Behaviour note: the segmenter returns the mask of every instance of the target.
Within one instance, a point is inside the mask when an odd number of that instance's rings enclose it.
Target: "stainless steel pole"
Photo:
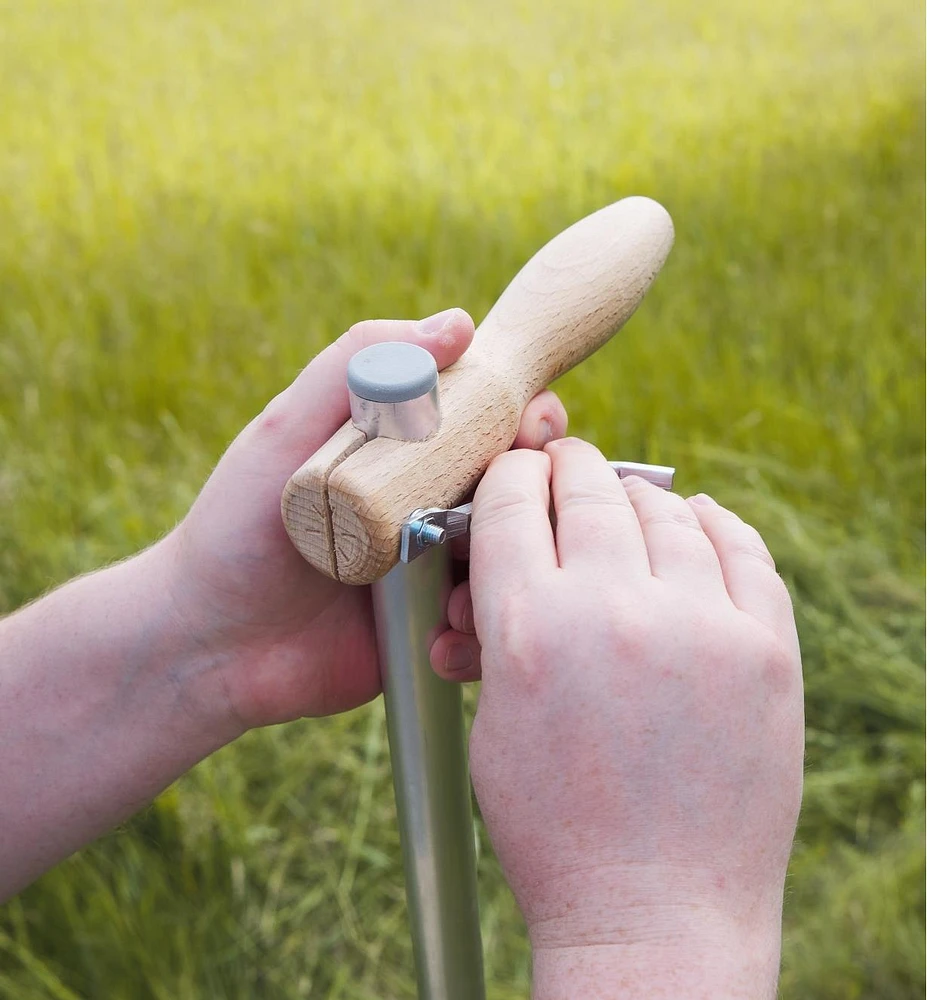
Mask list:
[[[372,587],[408,907],[420,1000],[483,1000],[485,995],[477,894],[475,848],[461,688],[438,678],[430,667],[429,645],[443,627],[450,588],[449,554],[445,546],[435,545],[412,563],[400,563]],[[414,440],[430,436],[440,423],[436,365],[428,352],[407,344],[379,344],[358,353],[349,364],[348,379],[353,420],[369,437],[382,436]]]
[[[419,992],[421,1000],[481,1000],[484,996],[482,952],[478,912],[474,836],[460,688],[437,677],[429,664],[429,645],[444,619],[449,581],[448,555],[445,548],[437,545],[411,564],[399,564],[372,587],[381,667],[383,674],[389,741]]]

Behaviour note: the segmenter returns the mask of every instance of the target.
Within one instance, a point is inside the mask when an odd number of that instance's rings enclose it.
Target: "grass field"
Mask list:
[[[515,271],[545,239],[581,215],[628,193],[651,194],[671,210],[678,244],[654,290],[621,337],[560,384],[575,429],[616,458],[677,464],[682,492],[710,491],[764,532],[796,597],[807,677],[807,787],[788,891],[782,996],[791,1000],[914,1000],[924,995],[923,373],[924,159],[922,16],[903,0],[798,2],[545,0],[518,2],[167,0],[24,0],[0,12],[0,608],[8,611],[57,582],[138,549],[179,519],[229,438],[326,342],[360,317],[421,315],[458,303],[480,318]],[[252,734],[199,766],[135,820],[53,871],[0,910],[0,996],[5,1000],[212,1000],[412,997],[413,984],[381,706]],[[526,997],[529,959],[520,921],[480,828],[482,914],[491,997]]]

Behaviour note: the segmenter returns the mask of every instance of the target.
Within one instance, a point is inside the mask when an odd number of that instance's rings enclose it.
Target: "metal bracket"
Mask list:
[[[412,512],[402,527],[400,558],[403,563],[411,562],[432,545],[443,543],[468,532],[472,513],[472,502],[453,509],[436,508],[418,509]]]
[[[433,545],[442,544],[469,531],[473,504],[467,503],[454,508],[418,508],[412,512],[402,526],[401,535],[400,560],[405,563],[411,562]],[[620,478],[636,475],[665,490],[672,490],[675,468],[627,462],[609,462]]]

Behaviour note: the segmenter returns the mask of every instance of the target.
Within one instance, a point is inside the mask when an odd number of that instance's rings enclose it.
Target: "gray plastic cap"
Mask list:
[[[348,390],[363,399],[376,402],[399,403],[416,399],[430,392],[436,386],[438,375],[436,363],[432,355],[424,349],[413,344],[396,342],[389,342],[373,345],[361,350],[350,359],[347,371]]]

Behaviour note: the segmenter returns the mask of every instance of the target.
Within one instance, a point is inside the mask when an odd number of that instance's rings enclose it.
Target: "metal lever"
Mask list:
[[[413,511],[403,525],[401,535],[400,561],[410,563],[432,546],[442,544],[469,532],[472,513],[472,502],[451,509],[439,508],[420,508]],[[610,466],[614,469],[620,478],[636,475],[665,490],[672,489],[675,472],[673,467],[660,466],[627,462],[609,462]]]

